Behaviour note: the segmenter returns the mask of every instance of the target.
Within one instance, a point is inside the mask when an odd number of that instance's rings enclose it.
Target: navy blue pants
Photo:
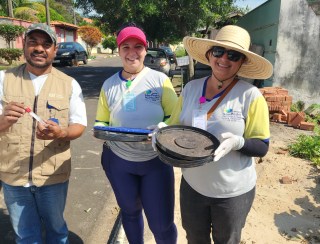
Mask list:
[[[177,240],[177,231],[174,222],[174,175],[172,167],[161,162],[158,157],[148,161],[142,162],[133,162],[125,160],[117,156],[108,148],[104,144],[102,158],[102,165],[111,184],[122,214],[122,223],[128,240],[130,244],[142,244],[144,228],[142,210],[144,210],[149,226],[156,240],[157,244],[175,244]]]
[[[180,188],[180,200],[182,223],[183,227],[186,231],[188,244],[211,244],[210,234],[212,233],[212,238],[215,244],[239,244],[241,240],[241,232],[253,202],[255,194],[255,188],[246,193],[236,197],[228,198],[213,198],[204,196],[192,189],[182,176]]]

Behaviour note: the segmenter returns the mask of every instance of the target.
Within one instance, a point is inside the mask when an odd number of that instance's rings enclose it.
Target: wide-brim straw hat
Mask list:
[[[194,59],[206,65],[210,65],[205,55],[208,50],[214,46],[220,46],[229,49],[237,51],[243,53],[246,57],[246,61],[242,65],[237,74],[239,76],[244,78],[257,79],[267,79],[272,76],[273,71],[273,67],[271,63],[266,59],[250,51],[249,52],[250,42],[250,36],[248,32],[244,29],[238,26],[233,25],[229,25],[220,29],[216,36],[214,40],[210,39],[198,38],[188,36],[184,37],[183,42],[185,48],[190,56]]]

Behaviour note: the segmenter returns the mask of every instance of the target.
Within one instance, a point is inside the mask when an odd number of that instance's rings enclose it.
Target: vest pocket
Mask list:
[[[45,140],[44,143],[43,159],[43,163],[41,165],[41,174],[44,175],[52,175],[65,174],[70,172],[71,170],[71,157],[69,147],[70,143],[57,140],[49,141],[51,140]]]
[[[54,100],[48,99],[46,107],[47,107],[47,116],[46,114],[47,119],[51,118],[62,119],[64,120],[64,122],[68,120],[69,112],[69,107],[67,102],[63,100]]]
[[[9,136],[0,138],[0,151],[1,149],[0,170],[2,172],[12,173],[16,173],[19,171],[20,167],[20,162],[19,158],[20,154],[20,138],[17,136]]]

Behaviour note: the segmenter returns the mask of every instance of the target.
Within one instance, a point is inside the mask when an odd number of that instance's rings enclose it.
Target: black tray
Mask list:
[[[168,156],[183,160],[200,160],[204,159],[211,158],[217,148],[220,144],[219,140],[215,136],[208,132],[204,130],[190,126],[177,125],[173,126],[169,126],[159,129],[156,135],[156,145]]]

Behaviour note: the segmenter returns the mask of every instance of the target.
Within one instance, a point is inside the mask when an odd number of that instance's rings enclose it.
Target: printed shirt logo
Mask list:
[[[148,90],[146,91],[145,92],[145,99],[150,102],[157,103],[160,101],[160,96],[156,91]]]
[[[63,95],[60,94],[50,93],[49,92],[48,97],[52,98],[56,98],[61,99],[63,98]]]
[[[243,117],[241,111],[235,111],[231,108],[225,108],[223,111],[223,120],[232,121],[238,121],[243,119]]]

